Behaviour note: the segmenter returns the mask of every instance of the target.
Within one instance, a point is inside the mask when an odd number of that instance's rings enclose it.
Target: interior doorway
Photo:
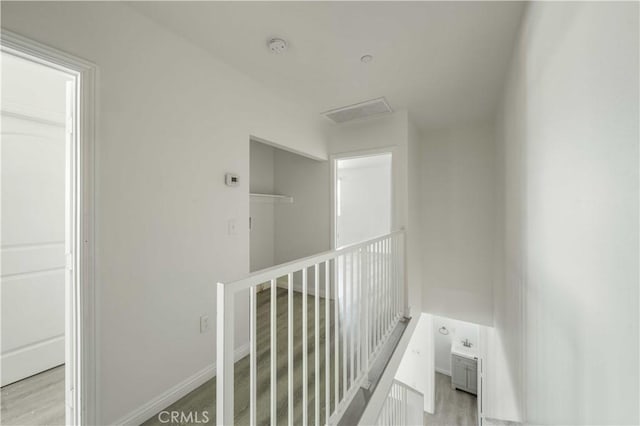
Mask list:
[[[434,387],[435,395],[433,412],[425,415],[426,423],[436,425],[463,424],[472,425],[481,424],[481,411],[483,367],[483,356],[480,332],[480,325],[451,318],[433,315],[433,330],[434,377]]]
[[[0,288],[2,293],[1,382],[3,424],[39,425],[60,424],[72,425],[95,422],[94,381],[92,254],[92,174],[92,93],[94,69],[91,65],[14,34],[3,31],[1,50],[2,71],[1,116],[1,167],[2,229],[0,249],[2,257]]]
[[[335,247],[339,248],[390,233],[392,229],[392,152],[382,152],[373,154],[341,157],[334,160],[334,235]]]

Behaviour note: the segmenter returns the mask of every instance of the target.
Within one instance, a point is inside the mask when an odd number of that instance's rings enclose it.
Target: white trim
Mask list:
[[[451,376],[451,372],[437,367],[435,367],[435,371],[442,374],[449,376]]]
[[[73,282],[79,284],[73,287],[70,297],[72,314],[75,318],[72,336],[74,352],[71,356],[73,368],[72,377],[74,390],[69,396],[73,405],[73,419],[67,419],[67,424],[97,424],[98,415],[97,380],[97,336],[94,267],[94,164],[96,80],[97,67],[93,64],[43,44],[2,29],[0,45],[2,51],[49,67],[72,75],[76,78],[75,97],[75,105],[78,107],[73,120],[73,152],[75,156],[72,163],[72,183],[73,227],[72,252],[74,256],[70,264],[72,270]]]
[[[143,423],[159,413],[188,394],[216,376],[216,363],[213,363],[206,367],[147,402],[119,419],[111,423],[112,425],[125,426],[131,425],[136,426]],[[235,349],[234,355],[235,363],[249,354],[249,344],[248,342]],[[211,406],[209,414],[211,419],[215,414],[215,406]]]
[[[287,146],[279,144],[263,138],[254,135],[250,135],[249,138],[250,142],[252,141],[264,144],[269,146],[301,156],[307,158],[317,161],[327,161],[327,158],[307,153],[303,151],[297,150]]]
[[[59,335],[54,337],[49,338],[11,350],[0,357],[2,365],[2,386],[5,386],[42,372],[59,366],[64,364],[64,335]]]
[[[399,235],[404,239],[406,238],[404,229],[369,240],[343,247],[337,250],[331,250],[306,257],[264,269],[256,271],[243,278],[237,280],[233,282],[224,283],[218,282],[217,285],[226,288],[226,291],[235,293],[266,283],[275,277],[281,277],[286,275],[291,272],[302,270],[346,254],[371,244]]]

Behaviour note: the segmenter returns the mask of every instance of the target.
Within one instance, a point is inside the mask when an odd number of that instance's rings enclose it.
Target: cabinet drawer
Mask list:
[[[453,354],[452,353],[453,362],[458,365],[464,366],[470,368],[477,369],[477,360],[474,359],[474,360],[463,357]]]

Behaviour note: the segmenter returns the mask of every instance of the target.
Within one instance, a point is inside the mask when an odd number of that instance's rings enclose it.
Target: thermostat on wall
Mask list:
[[[239,176],[235,174],[231,173],[227,173],[225,176],[225,182],[227,186],[238,186],[239,184]]]

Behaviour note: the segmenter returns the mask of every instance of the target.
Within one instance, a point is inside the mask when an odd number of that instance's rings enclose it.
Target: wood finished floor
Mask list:
[[[257,300],[257,425],[270,425],[270,316],[269,311],[270,291],[259,292]],[[287,355],[288,319],[288,307],[287,290],[279,288],[277,295],[277,391],[277,424],[288,424],[288,360]],[[203,418],[202,412],[207,412],[208,422],[199,424],[215,424],[216,379],[213,378],[164,410],[198,414],[201,422]],[[294,291],[294,424],[302,424],[302,315],[302,294]],[[234,379],[235,423],[241,425],[249,425],[249,356],[236,362]],[[314,349],[315,331],[314,296],[308,296],[308,391],[309,399],[308,416],[310,424],[314,424],[315,388],[315,371]],[[325,394],[325,309],[325,298],[319,298],[320,343],[320,406],[324,408]],[[334,352],[330,349],[331,359],[330,375],[331,405],[334,406]],[[160,425],[191,424],[197,423],[162,423],[158,417],[158,413],[144,423],[145,426]],[[333,303],[330,301],[330,324],[332,337],[334,318]],[[321,424],[325,417],[324,409],[320,409]],[[341,379],[339,385],[342,390]]]
[[[64,366],[59,366],[1,388],[0,395],[0,417],[2,425],[65,425],[65,404],[64,387],[65,373]]]
[[[435,387],[435,409],[433,415],[425,413],[424,420],[424,424],[430,426],[477,426],[477,400],[476,396],[459,390],[452,389],[450,376],[436,372]]]
[[[64,366],[60,366],[2,388],[1,401],[1,417],[3,425],[65,425],[64,400]],[[270,425],[270,316],[269,312],[270,294],[268,290],[258,294],[257,303],[257,425]],[[277,289],[277,370],[278,374],[277,389],[277,424],[288,424],[288,358],[286,349],[288,334],[288,299],[286,289]],[[162,411],[178,411],[186,414],[193,413],[193,422],[161,422],[156,414],[143,425],[162,425],[215,424],[216,382],[214,378]],[[294,291],[294,425],[302,423],[302,326],[302,295]],[[235,363],[235,423],[242,425],[249,424],[249,356]],[[314,296],[308,296],[308,392],[309,398],[308,415],[310,424],[314,424],[315,412],[315,319]],[[325,394],[325,298],[319,298],[320,344],[320,406],[324,408]],[[330,347],[330,402],[332,408],[335,404],[335,378],[334,350]],[[331,331],[330,341],[333,342],[334,322],[334,304],[330,301],[329,323]],[[342,398],[342,370],[339,371],[338,384]],[[321,407],[320,422],[324,423],[325,411]],[[203,412],[207,412],[208,422],[202,422]],[[342,350],[339,351],[339,363],[342,364]],[[347,377],[351,372],[347,369]]]

